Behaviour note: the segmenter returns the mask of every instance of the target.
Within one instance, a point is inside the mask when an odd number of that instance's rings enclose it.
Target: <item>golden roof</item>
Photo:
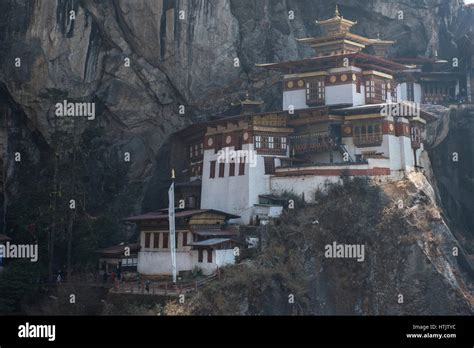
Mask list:
[[[338,6],[336,3],[335,14],[334,12],[334,17],[331,18],[323,21],[317,21],[318,24],[325,26],[325,25],[336,24],[336,23],[340,24],[344,24],[347,26],[351,26],[357,24],[357,20],[356,22],[345,19],[344,18],[344,17],[340,15],[338,8]]]
[[[344,32],[328,36],[315,37],[296,39],[299,42],[307,44],[314,44],[324,42],[329,42],[342,39],[347,39],[356,42],[360,44],[367,45],[373,43],[373,39],[371,39],[355,34],[348,32]]]

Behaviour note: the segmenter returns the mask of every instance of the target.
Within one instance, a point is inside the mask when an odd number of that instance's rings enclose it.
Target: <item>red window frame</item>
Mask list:
[[[222,178],[224,177],[225,173],[225,163],[219,163],[219,177]]]
[[[169,245],[169,238],[168,233],[163,233],[162,246],[163,249],[167,249]]]
[[[211,161],[210,164],[210,178],[215,178],[216,165],[216,161]]]

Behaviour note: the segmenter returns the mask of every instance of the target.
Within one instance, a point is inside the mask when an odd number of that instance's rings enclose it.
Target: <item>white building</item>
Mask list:
[[[201,197],[201,208],[219,209],[233,213],[242,217],[236,222],[249,223],[253,215],[253,206],[259,203],[258,196],[271,192],[270,179],[274,172],[274,168],[281,165],[281,159],[288,157],[287,135],[293,131],[289,127],[274,127],[286,123],[286,115],[263,115],[245,115],[235,118],[228,118],[209,124],[204,139],[204,154]]]
[[[235,248],[238,243],[234,240],[239,232],[232,226],[227,225],[228,220],[237,216],[210,209],[178,210],[176,214],[176,255],[177,273],[185,274],[199,269],[205,276],[215,273],[218,268],[235,262]],[[168,214],[167,210],[130,217],[124,221],[137,223],[140,230],[140,250],[138,254],[138,273],[148,277],[159,278],[163,277],[168,278],[172,273],[171,254],[169,232]]]

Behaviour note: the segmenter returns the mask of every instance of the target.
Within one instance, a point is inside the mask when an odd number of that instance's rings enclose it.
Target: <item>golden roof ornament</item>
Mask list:
[[[348,31],[349,28],[358,23],[355,21],[351,21],[346,19],[342,16],[341,15],[339,11],[338,5],[336,4],[334,15],[332,18],[326,20],[320,21],[316,21],[317,24],[324,26],[335,26],[339,27],[340,30],[344,31]]]
[[[259,101],[253,100],[250,98],[250,93],[247,91],[243,100],[241,100],[236,103],[231,103],[232,106],[246,106],[250,105],[259,106],[263,104],[263,101]]]

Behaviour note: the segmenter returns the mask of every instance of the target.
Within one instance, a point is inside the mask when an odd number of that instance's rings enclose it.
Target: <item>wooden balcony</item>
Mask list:
[[[280,156],[284,156],[287,154],[287,150],[285,149],[278,148],[276,149],[260,148],[256,150],[259,155],[271,155]]]
[[[302,154],[310,152],[325,152],[337,149],[338,142],[335,138],[331,137],[329,131],[324,132],[314,132],[314,133],[298,135],[290,137],[290,140],[292,147],[296,154]]]
[[[382,143],[383,139],[383,135],[381,134],[370,134],[366,135],[357,135],[353,137],[353,141],[355,146],[360,147],[365,147],[380,146]]]
[[[295,154],[301,154],[314,152],[315,153],[334,151],[338,149],[335,145],[327,143],[307,143],[305,144],[297,144],[293,145],[293,149],[295,150]]]
[[[323,98],[311,98],[313,99],[308,99],[306,100],[306,104],[309,106],[318,106],[325,105],[325,99]]]

